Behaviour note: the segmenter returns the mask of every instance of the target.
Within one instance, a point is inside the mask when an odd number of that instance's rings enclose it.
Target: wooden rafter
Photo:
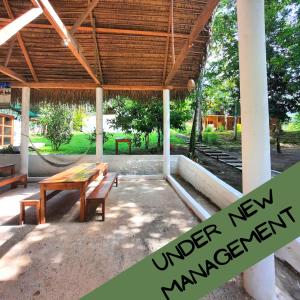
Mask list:
[[[101,86],[95,83],[91,82],[84,82],[86,81],[81,82],[59,81],[52,81],[47,82],[39,82],[13,83],[11,88],[21,88],[25,86],[38,89],[70,89],[91,90],[97,87],[101,87],[106,90],[125,91],[143,91],[141,90],[150,91],[161,91],[164,89],[176,90],[179,89],[186,89],[186,86],[181,86],[177,87],[173,86],[156,86],[134,85],[135,86],[129,85],[113,85],[105,84]]]
[[[91,13],[93,10],[97,5],[99,1],[100,0],[94,0],[90,3],[89,3],[87,8],[80,16],[76,21],[69,32],[73,35],[81,24],[82,24]]]
[[[22,37],[20,32],[19,32],[16,34],[19,45],[24,56],[27,64],[33,77],[34,81],[38,82],[38,78],[36,74],[35,70],[33,66],[29,55]],[[3,0],[4,5],[8,15],[11,20],[14,20],[14,15],[7,0]]]
[[[165,81],[165,85],[169,85],[184,61],[190,50],[193,46],[193,44],[196,40],[203,29],[210,19],[213,12],[217,6],[219,2],[219,0],[210,0],[203,9],[200,15],[199,15],[190,35],[188,40],[185,43],[180,53],[177,57],[176,62],[173,66]]]
[[[90,19],[91,25],[93,29],[92,35],[93,37],[94,49],[96,64],[96,66],[98,70],[99,77],[101,82],[104,83],[103,73],[101,65],[101,60],[99,48],[98,43],[96,28],[96,21],[93,15],[93,13],[91,10],[90,15]],[[88,0],[88,4],[90,5],[90,0]]]
[[[26,83],[26,81],[24,77],[18,74],[9,68],[8,68],[4,66],[0,66],[0,72],[12,78],[13,79],[14,79],[23,83]]]
[[[42,12],[43,11],[39,8],[33,8],[28,11],[19,17],[14,20],[10,23],[0,30],[0,45],[4,44],[7,41],[17,33],[28,24],[38,17]]]
[[[95,83],[100,84],[100,82],[87,61],[83,54],[79,44],[77,42],[67,29],[48,0],[32,0],[32,3],[37,7],[41,7],[45,15],[49,21],[63,40],[67,46],[79,62],[85,69],[94,81]]]
[[[165,37],[170,37],[172,33],[168,32],[155,31],[135,30],[128,29],[112,28],[107,28],[97,27],[96,30],[97,33],[115,34],[130,35],[148,36]],[[39,29],[53,29],[53,26],[50,24],[41,24],[31,23],[26,26],[26,27],[30,28]],[[91,32],[94,30],[93,27],[89,26],[81,26],[77,28],[78,33],[79,32]],[[185,39],[189,39],[189,34],[174,33],[174,37],[176,38]],[[11,19],[4,18],[0,18],[0,26],[4,26],[10,22],[11,22]],[[69,30],[73,27],[71,26],[64,26]]]
[[[7,67],[9,63],[13,50],[14,47],[16,42],[16,37],[14,37],[10,42],[9,48],[7,53],[5,61],[4,66]]]
[[[164,64],[163,73],[162,82],[164,83],[166,78],[166,74],[168,62],[169,53],[170,35],[168,35],[166,41],[164,60]],[[169,34],[171,29],[172,13],[172,0],[171,0],[170,7],[169,15],[168,28],[168,32]]]

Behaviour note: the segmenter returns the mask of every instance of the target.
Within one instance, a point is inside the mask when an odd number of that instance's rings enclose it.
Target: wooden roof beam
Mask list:
[[[0,45],[2,45],[12,37],[24,27],[38,17],[42,12],[43,11],[39,8],[33,8],[28,11],[19,17],[14,20],[10,23],[0,30]]]
[[[106,90],[125,91],[139,91],[143,90],[148,91],[161,91],[164,89],[176,90],[177,89],[186,89],[186,86],[156,86],[134,85],[135,86],[129,85],[113,85],[109,84],[99,85],[95,83],[91,82],[63,81],[49,81],[47,82],[41,82],[35,83],[37,82],[12,83],[12,88],[21,88],[25,86],[38,89],[66,89],[77,90],[75,89],[82,90],[91,90],[96,88],[101,87]]]
[[[198,17],[194,26],[190,34],[188,39],[182,49],[179,55],[177,56],[176,61],[166,79],[165,84],[165,85],[169,85],[175,76],[177,72],[180,68],[182,64],[187,56],[190,50],[193,46],[193,44],[197,39],[199,35],[204,28],[206,24],[207,24],[213,13],[219,2],[219,0],[209,0]]]
[[[20,32],[19,32],[16,34],[19,45],[24,56],[27,64],[33,77],[34,81],[38,82],[38,78],[35,71],[33,66],[29,55],[22,37]],[[9,5],[8,0],[3,0],[3,3],[7,12],[8,15],[11,20],[14,20],[14,16],[12,11]]]
[[[77,42],[69,32],[56,12],[48,0],[32,0],[32,2],[36,7],[41,7],[45,15],[49,21],[53,26],[57,32],[64,41],[66,45],[70,50],[79,62],[85,69],[94,81],[95,83],[100,84],[100,82],[90,66],[88,62],[84,56],[80,47]]]
[[[7,67],[9,63],[13,50],[14,47],[16,42],[16,37],[14,37],[10,42],[9,48],[7,53],[5,61],[4,66]]]
[[[131,35],[148,36],[165,37],[172,36],[170,32],[153,31],[135,30],[130,29],[110,28],[105,28],[99,27],[95,29],[97,33],[112,34]],[[53,29],[53,26],[50,24],[41,24],[31,23],[26,26],[26,27],[30,28],[41,29]],[[89,26],[81,26],[77,28],[77,32],[91,32],[94,30],[93,27]],[[190,38],[188,34],[174,33],[174,37],[177,38],[186,39]],[[4,18],[0,18],[0,26],[4,26],[11,22],[11,19]],[[71,26],[64,26],[69,30],[73,27]]]
[[[93,10],[97,5],[99,1],[100,0],[93,0],[88,6],[87,8],[80,16],[76,21],[69,32],[73,35],[81,24],[83,23]]]
[[[165,53],[164,66],[163,71],[163,75],[162,80],[164,84],[166,77],[167,66],[168,64],[169,49],[170,39],[170,35],[168,35],[166,40]],[[171,30],[172,14],[172,7],[173,3],[172,0],[170,2],[169,18],[168,25],[168,32],[169,34]]]
[[[0,65],[0,72],[11,78],[21,82],[24,83],[26,83],[26,81],[24,77],[18,74],[9,68]],[[27,84],[23,85],[26,86],[27,86]]]

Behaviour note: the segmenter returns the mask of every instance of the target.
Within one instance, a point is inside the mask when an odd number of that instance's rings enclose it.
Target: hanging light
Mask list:
[[[192,92],[196,87],[195,81],[192,79],[191,78],[188,82],[187,87],[189,92]]]

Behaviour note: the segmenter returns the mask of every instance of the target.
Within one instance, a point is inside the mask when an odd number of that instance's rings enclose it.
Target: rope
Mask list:
[[[71,162],[65,163],[57,163],[48,159],[40,153],[40,151],[35,147],[33,142],[32,141],[29,136],[22,134],[21,135],[28,138],[30,142],[32,148],[43,161],[52,166],[60,168],[64,168],[72,165],[78,162],[87,154],[90,149],[91,145],[88,148],[85,153],[80,156],[80,157],[75,160]]]

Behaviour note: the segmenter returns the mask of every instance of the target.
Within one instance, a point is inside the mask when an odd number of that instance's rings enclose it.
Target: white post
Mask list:
[[[164,132],[163,137],[163,174],[166,179],[170,174],[170,90],[164,88],[163,93],[163,127]]]
[[[101,88],[96,88],[96,161],[98,162],[102,162],[103,160],[103,89]]]
[[[243,179],[243,191],[245,194],[253,190],[267,181],[271,178],[270,143],[267,79],[265,34],[264,11],[264,0],[237,0],[237,7],[239,38],[240,82],[241,96],[242,141]],[[261,300],[268,300],[275,299],[275,273],[274,256],[271,255],[244,273],[244,286],[246,290],[254,299]]]
[[[22,87],[22,94],[21,123],[21,140],[20,151],[21,161],[20,172],[23,174],[27,174],[28,176],[28,158],[29,153],[28,149],[29,145],[29,120],[30,98],[30,88],[26,87]]]

